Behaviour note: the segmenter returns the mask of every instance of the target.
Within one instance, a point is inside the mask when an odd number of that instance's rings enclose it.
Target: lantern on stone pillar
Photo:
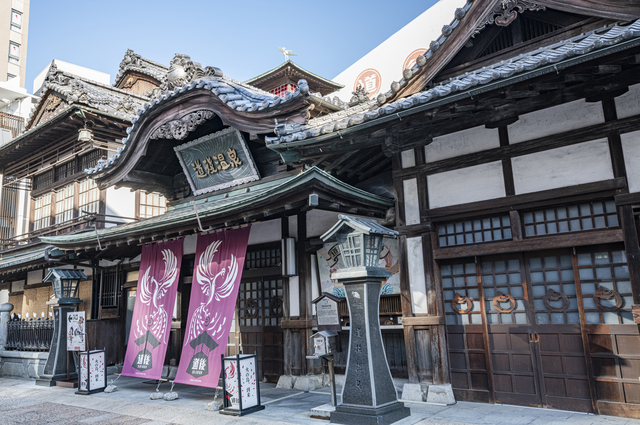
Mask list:
[[[68,377],[72,379],[77,376],[75,364],[67,364],[67,313],[73,312],[82,301],[77,297],[79,281],[88,279],[82,270],[74,269],[52,268],[42,282],[52,282],[54,297],[46,303],[52,306],[54,315],[54,333],[52,342],[43,375],[35,381],[37,385],[46,386],[52,386]],[[72,356],[69,361],[75,363]]]
[[[389,424],[409,416],[410,412],[398,399],[385,354],[379,323],[379,296],[381,285],[392,274],[378,264],[383,236],[397,238],[398,232],[385,228],[374,220],[340,215],[337,223],[320,238],[324,241],[337,240],[345,267],[333,273],[331,278],[344,285],[350,313],[349,351],[345,379],[342,392],[342,402],[330,415],[331,423],[353,424]]]

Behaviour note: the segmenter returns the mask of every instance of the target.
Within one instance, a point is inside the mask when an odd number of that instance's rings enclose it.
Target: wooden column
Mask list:
[[[309,315],[307,300],[307,288],[309,287],[311,278],[310,271],[310,259],[306,252],[307,228],[307,221],[306,212],[300,212],[297,217],[297,259],[299,283],[299,298],[300,320],[308,321]],[[308,370],[306,356],[309,351],[308,346],[311,328],[309,320],[309,327],[301,328],[299,334],[300,341],[299,342],[300,372],[300,376],[306,375]]]
[[[637,229],[635,223],[632,205],[624,205],[617,208],[620,221],[620,225],[623,231],[624,242],[633,296],[634,304],[640,304],[640,248]],[[615,131],[611,131],[608,136],[609,146],[614,177],[618,178],[622,177],[626,178],[626,169],[620,134]],[[606,122],[617,120],[617,113],[614,98],[609,98],[602,101],[604,116]],[[619,190],[623,193],[628,193],[628,187]]]
[[[426,285],[428,309],[431,315],[444,318],[444,304],[442,288],[440,279],[436,277],[440,274],[438,265],[433,256],[433,250],[437,240],[436,232],[432,231],[423,237],[423,248],[424,262],[426,270]],[[431,348],[432,370],[432,378],[434,384],[445,384],[450,383],[450,375],[448,359],[448,350],[446,340],[446,323],[443,321],[437,325],[431,326],[430,341]]]
[[[406,236],[403,235],[398,238],[398,253],[400,260],[400,281],[401,299],[402,317],[410,317],[414,316],[412,309],[411,291],[409,280],[407,253],[407,245]],[[409,324],[404,324],[403,326],[408,376],[410,383],[417,383],[420,381],[418,372],[417,351],[414,326]],[[403,183],[403,177],[394,178],[394,194],[396,201],[395,209],[396,211],[396,227],[405,226],[404,190]],[[401,153],[397,153],[392,156],[392,170],[402,170]],[[417,164],[421,157],[416,158],[416,164]]]
[[[283,328],[283,360],[284,364],[283,371],[284,375],[292,375],[291,348],[291,330],[288,328]],[[283,320],[290,320],[290,295],[289,278],[283,276]],[[284,239],[289,237],[289,221],[287,216],[281,218],[281,238]],[[283,257],[284,253],[282,253]]]

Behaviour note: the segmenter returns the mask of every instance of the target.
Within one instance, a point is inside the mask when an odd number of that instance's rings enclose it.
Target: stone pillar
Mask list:
[[[10,319],[10,313],[14,307],[11,303],[5,303],[0,305],[0,350],[4,350],[7,342],[8,336],[8,323]]]
[[[58,380],[67,380],[67,357],[69,360],[69,378],[73,379],[77,378],[77,372],[73,355],[67,356],[67,313],[75,311],[76,305],[82,301],[78,300],[74,303],[64,304],[53,304],[54,322],[54,333],[51,346],[43,374],[40,378],[36,380],[36,385],[45,386],[54,386]]]
[[[397,394],[385,355],[379,323],[379,295],[382,282],[391,274],[380,268],[367,268],[367,270],[345,269],[334,273],[332,277],[344,285],[350,313],[349,353],[344,386],[342,392],[342,402],[331,415],[331,423],[385,425],[398,421],[410,415],[410,410],[397,400]]]

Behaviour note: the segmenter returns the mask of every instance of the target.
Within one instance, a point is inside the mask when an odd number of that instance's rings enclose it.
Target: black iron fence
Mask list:
[[[9,350],[26,351],[49,351],[52,342],[54,330],[54,321],[49,318],[44,320],[13,320],[8,322],[8,334],[7,343],[5,349]]]

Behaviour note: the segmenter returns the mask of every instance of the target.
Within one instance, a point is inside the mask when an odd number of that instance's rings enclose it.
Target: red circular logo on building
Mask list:
[[[370,68],[361,72],[356,79],[354,83],[353,90],[355,92],[358,86],[362,86],[367,93],[369,98],[373,97],[380,91],[382,79],[380,74],[376,69]]]
[[[416,60],[418,56],[423,55],[427,52],[427,49],[421,48],[415,50],[408,55],[404,62],[402,67],[402,71],[403,71],[412,67],[416,64]]]

